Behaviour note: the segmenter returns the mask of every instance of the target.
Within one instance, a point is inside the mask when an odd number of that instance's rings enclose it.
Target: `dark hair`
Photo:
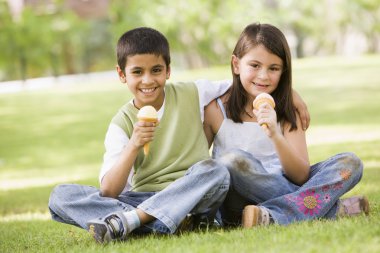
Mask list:
[[[153,54],[158,56],[162,56],[165,62],[167,68],[170,64],[170,57],[169,44],[165,36],[158,31],[154,29],[146,27],[140,27],[128,31],[121,36],[118,41],[117,46],[117,61],[120,68],[124,71],[127,61],[127,56],[132,56],[138,54]]]
[[[271,93],[276,103],[275,109],[277,114],[277,119],[279,122],[288,121],[291,125],[290,130],[297,129],[296,120],[295,108],[293,104],[292,91],[292,79],[291,56],[289,46],[283,33],[277,28],[269,24],[263,24],[255,23],[247,26],[243,31],[240,36],[233,52],[233,55],[240,59],[249,51],[253,48],[259,45],[263,45],[268,50],[282,59],[284,65],[278,87]],[[231,67],[233,78],[233,84],[230,90],[230,95],[227,101],[226,106],[227,115],[235,122],[242,122],[241,115],[244,111],[245,106],[248,100],[248,95],[241,84],[240,76],[234,73],[232,62],[231,63]]]

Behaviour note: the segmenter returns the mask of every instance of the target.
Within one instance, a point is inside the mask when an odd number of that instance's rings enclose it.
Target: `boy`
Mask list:
[[[112,120],[107,133],[105,142],[106,150],[103,166],[100,175],[100,191],[94,187],[70,184],[56,186],[50,197],[49,206],[53,219],[87,229],[99,243],[117,240],[125,240],[132,231],[139,232],[156,231],[160,233],[174,233],[188,213],[213,216],[224,199],[229,187],[229,174],[226,168],[209,159],[208,144],[202,127],[203,109],[213,99],[223,94],[229,88],[230,82],[222,82],[206,89],[206,82],[165,85],[170,75],[170,57],[168,41],[162,34],[152,28],[138,28],[127,32],[119,39],[117,47],[118,71],[121,82],[126,84],[134,96],[133,100],[122,107]],[[138,122],[137,115],[139,109],[147,104],[153,106],[158,112],[160,122],[158,126],[149,122]],[[144,157],[141,147],[150,141],[150,153]]]

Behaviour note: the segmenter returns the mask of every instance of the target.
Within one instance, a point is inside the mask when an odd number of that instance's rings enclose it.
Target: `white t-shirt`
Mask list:
[[[222,111],[224,119],[217,133],[214,138],[212,156],[213,158],[217,158],[232,149],[241,149],[251,154],[262,163],[263,167],[268,173],[283,174],[281,162],[280,161],[273,143],[271,139],[267,136],[261,126],[256,122],[250,122],[234,123],[231,119],[227,118],[225,109],[220,99],[217,100],[217,101]],[[278,127],[281,128],[280,123],[278,123]]]
[[[99,178],[100,183],[106,173],[112,168],[119,158],[124,148],[128,144],[129,139],[125,132],[116,124],[110,123],[106,135],[104,143],[105,147],[105,153],[103,157],[103,163],[100,171]],[[198,90],[199,99],[200,107],[200,116],[203,123],[204,117],[204,107],[210,103],[211,101],[225,93],[231,85],[231,80],[211,81],[203,79],[195,81],[195,84]],[[124,193],[130,189],[132,177],[133,173],[130,173],[127,184],[123,191]],[[163,106],[159,109],[158,113],[158,117],[160,120],[164,112],[165,102],[164,100]],[[132,103],[132,99],[130,102]]]

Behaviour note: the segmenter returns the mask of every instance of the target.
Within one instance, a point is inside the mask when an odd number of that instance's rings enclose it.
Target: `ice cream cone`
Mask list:
[[[262,105],[263,103],[267,103],[273,108],[275,108],[275,104],[274,100],[271,95],[270,95],[267,93],[262,93],[258,95],[253,102],[253,108],[257,109],[258,110],[261,104]],[[263,128],[267,128],[268,127],[265,123],[261,125]]]
[[[156,123],[158,120],[157,112],[154,107],[150,106],[143,106],[139,111],[137,115],[139,121],[147,122],[151,122]],[[149,151],[149,144],[151,143],[145,143],[144,146],[143,151],[144,149],[144,155],[148,155]]]

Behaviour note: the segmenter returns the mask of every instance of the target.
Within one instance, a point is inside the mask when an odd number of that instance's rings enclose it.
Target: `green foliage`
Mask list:
[[[380,179],[380,132],[378,127],[380,120],[377,110],[380,106],[380,77],[377,72],[380,61],[380,55],[353,59],[341,58],[320,58],[297,60],[293,64],[296,89],[307,102],[312,116],[312,124],[307,133],[310,143],[309,152],[312,162],[318,162],[340,152],[353,151],[362,159],[365,167],[362,181],[346,195],[366,194],[370,201],[371,213],[369,217],[363,216],[335,221],[320,220],[284,226],[273,226],[253,229],[211,230],[200,233],[190,233],[177,236],[164,236],[152,235],[140,238],[135,236],[122,243],[114,243],[104,246],[96,244],[87,232],[81,229],[49,220],[47,205],[50,192],[55,184],[68,182],[98,186],[98,174],[103,152],[103,140],[109,121],[119,107],[131,98],[127,88],[117,83],[72,84],[67,87],[58,86],[48,90],[10,94],[0,94],[0,252],[219,252],[380,252],[380,192],[378,183]],[[229,65],[216,68],[183,72],[173,71],[173,81],[201,78],[222,79],[229,77]]]
[[[0,41],[0,47],[8,49],[0,51],[0,69],[4,69],[3,74],[5,79],[24,79],[49,75],[58,76],[64,74],[71,74],[109,68],[111,60],[108,56],[113,47],[110,42],[108,31],[108,21],[98,20],[85,22],[72,12],[63,8],[62,4],[58,6],[54,14],[46,11],[37,12],[29,6],[24,7],[21,17],[17,20],[11,18],[7,5],[1,4],[0,10],[4,15],[2,18],[4,22],[0,27],[0,31],[5,34]],[[104,58],[110,59],[106,64],[102,64]]]
[[[380,16],[380,0],[360,0],[338,1],[323,0],[317,3],[311,0],[298,1],[294,0],[282,1],[277,0],[265,1],[251,1],[247,0],[231,1],[205,1],[199,0],[177,1],[135,1],[115,0],[109,1],[108,15],[102,18],[92,19],[83,19],[67,8],[63,0],[52,1],[55,6],[42,4],[37,8],[27,4],[19,20],[13,19],[10,14],[7,1],[1,0],[0,5],[0,48],[0,80],[24,79],[51,75],[56,76],[60,75],[113,69],[116,63],[115,54],[116,41],[126,30],[141,26],[148,26],[158,29],[166,35],[171,45],[174,66],[182,68],[197,68],[207,66],[228,64],[232,50],[241,31],[248,24],[253,22],[272,23],[282,29],[294,46],[294,56],[301,57],[319,54],[334,54],[343,52],[344,41],[351,33],[365,35],[370,53],[379,52]]]
[[[365,35],[368,41],[369,47],[369,53],[373,53],[379,50],[380,22],[380,0],[351,0],[344,2],[341,6],[349,11],[343,13],[346,17],[347,21],[355,28],[361,27],[360,29]]]

